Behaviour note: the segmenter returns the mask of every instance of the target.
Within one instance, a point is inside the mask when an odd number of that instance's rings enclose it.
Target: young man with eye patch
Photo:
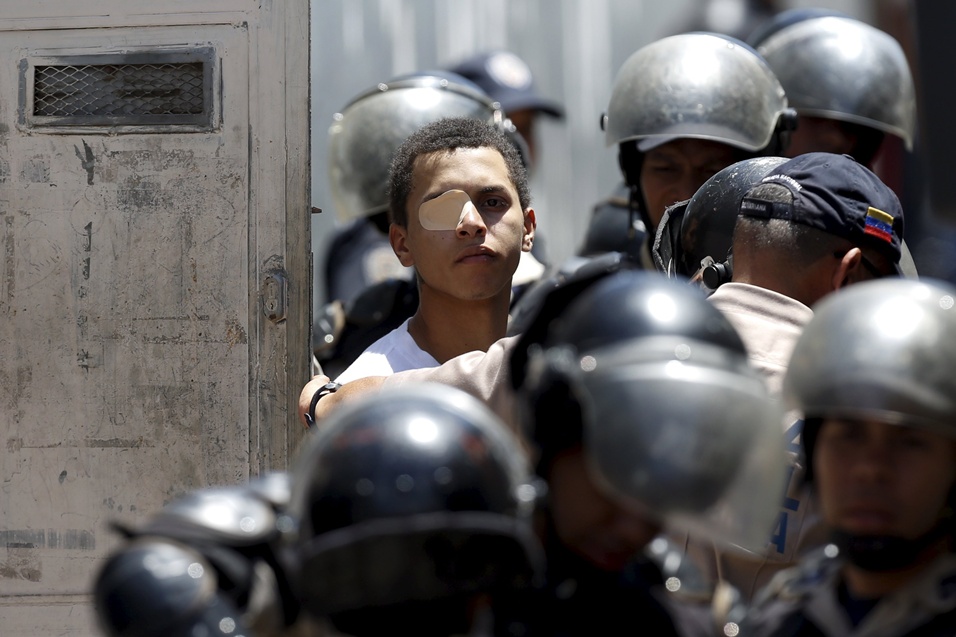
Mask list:
[[[531,251],[536,226],[526,171],[516,147],[502,132],[476,119],[448,118],[424,126],[406,140],[395,153],[389,175],[389,241],[401,264],[415,269],[420,298],[417,312],[400,326],[371,345],[335,381],[339,384],[370,376],[384,376],[403,370],[434,367],[465,352],[484,350],[506,334],[513,276],[522,252]]]

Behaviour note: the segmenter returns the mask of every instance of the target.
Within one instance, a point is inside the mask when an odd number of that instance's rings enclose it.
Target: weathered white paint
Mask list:
[[[0,101],[0,635],[95,635],[88,593],[96,571],[119,539],[106,526],[112,518],[135,521],[189,490],[209,485],[236,484],[267,470],[286,468],[302,430],[294,421],[295,400],[308,375],[308,330],[311,305],[309,191],[309,8],[307,0],[85,1],[0,1]],[[222,122],[216,131],[116,134],[38,132],[17,127],[18,60],[31,57],[137,51],[201,45],[214,47],[221,61]],[[281,272],[286,283],[286,320],[268,320],[260,298],[269,274]]]

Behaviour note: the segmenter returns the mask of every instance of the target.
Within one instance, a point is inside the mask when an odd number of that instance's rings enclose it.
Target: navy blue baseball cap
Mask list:
[[[564,114],[562,107],[557,102],[538,96],[534,89],[533,75],[527,64],[515,54],[507,51],[495,51],[480,54],[463,61],[449,70],[470,80],[476,84],[501,105],[502,110],[506,113],[528,109],[535,110],[553,117],[562,118]]]
[[[897,195],[871,171],[848,155],[840,155],[822,152],[814,152],[797,156],[771,170],[742,200],[740,214],[744,216],[782,219],[816,228],[829,234],[844,238],[860,248],[869,248],[889,259],[898,274],[904,274],[900,266],[903,234],[903,211]],[[760,191],[767,184],[776,184],[786,188],[792,194],[792,203],[786,203],[770,199]]]

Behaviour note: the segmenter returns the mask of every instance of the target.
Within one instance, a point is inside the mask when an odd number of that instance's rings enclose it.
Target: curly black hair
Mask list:
[[[502,155],[508,170],[509,177],[517,192],[522,210],[527,210],[531,203],[530,190],[527,171],[517,147],[505,134],[489,123],[470,118],[445,118],[425,125],[407,138],[396,151],[390,166],[388,184],[389,206],[389,218],[391,222],[403,227],[407,226],[408,217],[406,204],[412,185],[412,171],[414,162],[419,156],[439,152],[451,152],[460,148],[493,148]]]

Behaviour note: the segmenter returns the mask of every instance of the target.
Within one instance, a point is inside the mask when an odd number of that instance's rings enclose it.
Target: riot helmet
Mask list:
[[[619,163],[631,193],[631,207],[640,211],[648,231],[653,233],[655,226],[648,214],[646,196],[640,191],[640,175],[644,154],[657,146],[679,139],[688,138],[718,142],[739,150],[742,157],[780,154],[786,145],[787,133],[795,126],[796,114],[790,109],[783,88],[767,64],[751,47],[733,37],[712,33],[697,32],[669,36],[642,47],[624,62],[615,79],[608,108],[602,120],[606,144],[619,146]]]
[[[824,419],[883,422],[892,425],[919,428],[956,440],[956,306],[956,287],[943,281],[890,278],[859,283],[821,300],[798,340],[784,378],[783,391],[787,400],[805,413],[801,437],[806,463],[805,480],[815,485],[814,464],[815,451]],[[940,514],[935,527],[912,539],[888,535],[857,535],[836,527],[833,539],[851,562],[868,571],[896,570],[914,562],[921,551],[947,534],[952,538],[956,528],[952,512],[956,507],[956,485],[950,485],[947,505]]]
[[[596,483],[614,500],[676,529],[690,531],[736,546],[756,550],[767,543],[783,489],[785,458],[779,426],[781,415],[776,402],[767,393],[762,378],[749,366],[745,348],[734,328],[699,290],[653,273],[627,269],[598,279],[554,317],[540,315],[544,329],[530,329],[515,348],[527,354],[512,359],[512,377],[526,412],[530,436],[539,454],[539,472],[544,473],[548,462],[565,449],[581,445]]]
[[[815,309],[814,316],[799,338],[784,380],[784,396],[809,417],[864,417],[922,427],[956,439],[956,376],[953,372],[956,349],[956,288],[942,281],[889,278],[857,284],[825,298]]]
[[[618,71],[603,126],[607,146],[637,140],[639,150],[644,151],[671,140],[685,137],[717,141],[754,153],[778,150],[784,122],[792,115],[783,89],[766,63],[749,45],[729,36],[700,32],[669,36],[646,45],[631,55]]]
[[[294,474],[292,511],[299,523],[294,551],[300,567],[299,594],[305,608],[314,615],[329,619],[339,630],[353,635],[380,634],[400,622],[415,621],[421,634],[460,632],[468,597],[478,593],[507,594],[532,583],[541,566],[541,551],[529,523],[538,492],[520,442],[479,400],[451,386],[424,384],[382,391],[355,404],[348,404],[327,419],[300,456]]]
[[[774,168],[787,161],[784,157],[768,156],[747,159],[728,166],[707,180],[689,200],[669,207],[658,229],[652,252],[656,266],[670,277],[681,276],[691,278],[703,271],[706,277],[705,284],[710,290],[729,279],[730,265],[726,262],[731,249],[733,233],[741,202],[745,194]]]
[[[765,59],[783,86],[790,104],[799,115],[831,119],[858,125],[897,136],[903,140],[908,150],[912,150],[915,133],[916,111],[914,82],[903,48],[892,36],[862,21],[834,12],[795,9],[782,12],[748,39]],[[860,158],[860,162],[869,163],[868,158]]]
[[[394,152],[408,136],[426,124],[448,117],[463,117],[479,119],[500,128],[521,148],[520,144],[504,117],[499,105],[471,81],[448,71],[427,71],[395,77],[389,82],[380,83],[352,99],[340,112],[335,114],[329,132],[329,180],[336,211],[342,221],[350,221],[387,211],[388,205],[386,190],[390,165]]]
[[[291,487],[289,473],[273,472],[258,477],[243,485],[211,487],[193,491],[173,500],[154,516],[139,525],[117,520],[110,525],[131,541],[131,555],[114,557],[117,563],[124,565],[102,573],[100,579],[110,579],[97,584],[105,595],[139,605],[146,602],[135,600],[137,594],[109,590],[131,585],[134,578],[142,581],[144,600],[164,588],[167,595],[176,596],[184,594],[175,580],[168,581],[160,573],[135,575],[132,570],[138,565],[149,570],[150,564],[170,561],[170,568],[179,563],[176,551],[168,547],[151,545],[147,540],[154,538],[195,551],[202,559],[201,564],[208,572],[202,579],[213,582],[220,601],[245,613],[252,607],[256,622],[279,622],[291,626],[299,612],[292,595],[287,570],[281,555],[282,531],[286,526],[284,510],[288,507]],[[145,618],[153,607],[148,605],[139,611]],[[103,610],[108,613],[118,611],[115,606]],[[121,609],[114,621],[123,621]],[[129,582],[117,579],[120,572]],[[180,634],[170,631],[162,634]]]
[[[99,628],[109,637],[191,637],[199,634],[215,637],[249,633],[244,619],[236,606],[220,592],[215,569],[197,552],[183,544],[163,539],[145,538],[136,541],[126,549],[110,557],[98,573],[93,592],[94,607]]]

